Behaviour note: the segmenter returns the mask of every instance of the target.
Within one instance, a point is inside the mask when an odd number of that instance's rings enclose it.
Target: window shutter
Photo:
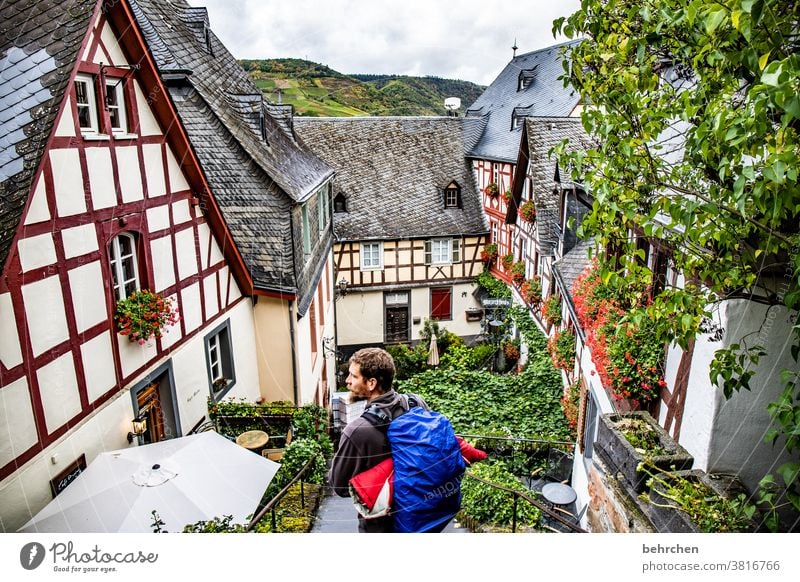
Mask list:
[[[430,265],[432,262],[432,244],[430,240],[426,240],[424,248],[424,261],[425,265]]]
[[[460,244],[461,240],[455,237],[452,241],[452,263],[459,263],[461,259],[460,258]]]

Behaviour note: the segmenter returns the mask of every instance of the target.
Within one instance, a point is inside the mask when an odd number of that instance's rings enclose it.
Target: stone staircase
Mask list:
[[[350,498],[336,496],[329,487],[325,487],[325,492],[320,502],[319,509],[311,533],[358,533],[357,513]],[[448,524],[443,533],[472,533],[453,520]]]

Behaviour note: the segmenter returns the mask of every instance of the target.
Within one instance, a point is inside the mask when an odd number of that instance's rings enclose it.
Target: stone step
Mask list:
[[[350,498],[340,497],[334,494],[327,486],[321,501],[315,522],[310,533],[358,533],[357,513]],[[471,533],[468,529],[462,526],[453,519],[442,533]]]

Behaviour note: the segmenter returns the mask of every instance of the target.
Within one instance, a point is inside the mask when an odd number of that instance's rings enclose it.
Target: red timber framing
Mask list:
[[[510,284],[510,274],[502,266],[500,260],[503,256],[513,253],[513,225],[506,225],[506,216],[508,208],[504,193],[512,188],[515,164],[485,160],[474,160],[473,165],[482,199],[483,208],[488,220],[490,228],[490,242],[498,245],[498,258],[491,266],[491,273],[496,277]],[[497,184],[498,191],[497,195],[492,195],[486,192],[486,187],[493,183]]]
[[[360,242],[346,242],[336,243],[334,250],[337,277],[343,276],[348,282],[350,289],[388,286],[400,284],[404,285],[421,286],[436,284],[440,285],[458,281],[471,281],[484,270],[479,254],[487,240],[482,236],[461,238],[461,259],[458,263],[442,265],[426,265],[424,261],[425,239],[390,241],[383,241],[384,266],[380,269],[360,270]],[[413,257],[411,261],[401,260],[402,255]],[[421,270],[425,275],[421,277],[416,274]],[[391,262],[386,257],[392,257]]]
[[[22,355],[22,363],[8,369],[0,364],[0,389],[22,379],[27,382],[38,441],[0,469],[0,480],[4,479],[91,414],[148,367],[191,338],[208,330],[207,325],[224,315],[225,311],[252,293],[252,282],[213,197],[129,9],[126,2],[99,1],[78,55],[88,55],[85,62],[76,62],[32,187],[42,181],[47,202],[53,217],[57,214],[56,186],[50,151],[76,151],[82,175],[86,212],[24,225],[34,198],[32,193],[16,233],[11,252],[0,279],[0,293],[10,293]],[[134,228],[140,238],[140,277],[143,287],[154,284],[153,263],[147,248],[150,241],[170,234],[174,283],[160,290],[165,296],[176,295],[180,313],[184,313],[181,290],[197,284],[199,291],[200,325],[187,334],[185,321],[181,321],[181,340],[166,346],[157,338],[155,355],[137,369],[124,374],[112,316],[115,306],[107,248],[108,243],[118,232]],[[73,82],[78,73],[98,74],[101,68],[92,62],[92,55],[103,48],[100,32],[107,21],[115,34],[128,62],[139,66],[122,68],[104,67],[108,75],[132,77],[139,83],[163,134],[148,136],[133,135],[103,140],[87,140],[80,134]],[[24,305],[23,286],[53,278],[57,278],[63,298],[68,339],[35,354]],[[71,355],[80,406],[79,412],[62,424],[48,430],[43,399],[37,373],[41,368],[65,355]],[[102,274],[107,319],[80,331],[72,297],[80,295],[80,290],[71,288],[70,271],[88,263],[99,263]],[[116,383],[112,388],[90,401],[81,346],[105,333],[110,333]],[[87,152],[93,148],[108,148],[114,183],[106,186],[116,195],[116,206],[94,210],[92,186],[89,179]],[[24,272],[18,246],[20,241],[50,234],[56,259],[52,264]],[[123,201],[118,151],[118,147],[135,148],[142,191],[141,199],[131,202]],[[68,258],[60,233],[66,229],[92,224],[97,240],[97,250]],[[145,145],[159,147],[163,166],[155,172],[165,181],[166,195],[149,198],[147,172],[142,151]],[[195,274],[181,278],[175,237],[181,235],[193,241],[196,265]],[[171,149],[190,188],[181,192],[171,185],[167,152]],[[167,208],[167,228],[149,232],[146,211],[156,207]],[[216,281],[216,313],[207,314],[204,280],[213,277]],[[126,83],[125,105],[135,128],[139,114],[131,83]],[[67,108],[71,107],[75,138],[55,135]],[[212,266],[209,260],[215,240],[221,250],[223,260]],[[229,300],[232,276],[244,295],[235,301]],[[185,203],[189,216],[188,220],[176,221],[176,204]],[[201,248],[200,228],[206,224],[212,233]],[[98,114],[106,116],[106,127],[109,114],[98,107]]]

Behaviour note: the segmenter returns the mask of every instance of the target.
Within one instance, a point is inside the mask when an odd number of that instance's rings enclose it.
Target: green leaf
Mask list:
[[[780,77],[783,71],[783,63],[778,61],[770,62],[763,71],[761,77],[761,82],[766,85],[777,87],[780,83]]]
[[[759,62],[758,62],[760,71],[763,71],[767,64],[771,51],[768,51],[768,52],[764,54],[759,58]]]

